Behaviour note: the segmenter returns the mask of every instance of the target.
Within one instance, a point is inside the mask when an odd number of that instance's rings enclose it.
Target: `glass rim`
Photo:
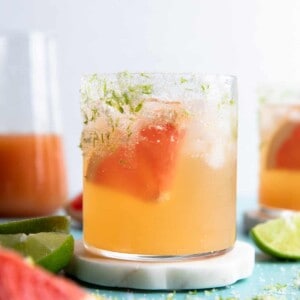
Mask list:
[[[36,30],[18,29],[0,29],[0,36],[6,37],[15,36],[29,36],[39,34],[39,35],[52,36],[56,36],[56,32],[53,30]]]
[[[168,76],[194,76],[200,79],[202,78],[205,79],[209,78],[214,79],[212,78],[219,79],[229,79],[233,81],[237,81],[237,77],[236,75],[217,73],[204,73],[192,71],[191,72],[187,71],[182,72],[160,71],[134,71],[122,70],[124,71],[114,72],[89,72],[84,73],[82,77],[86,77],[95,74],[108,77],[111,76],[117,76],[118,74],[127,73],[130,75],[134,75],[139,76],[143,74],[146,75],[159,76],[163,75]]]
[[[207,99],[215,99],[214,102],[218,99],[222,102],[230,102],[237,97],[237,80],[235,76],[231,75],[211,74],[207,74],[192,72],[153,72],[131,73],[127,71],[113,73],[92,73],[81,76],[81,86],[80,91],[82,104],[100,101],[98,99],[113,98],[132,97],[136,100],[152,97],[166,99],[181,99],[187,101],[201,97]],[[129,102],[126,98],[124,103]]]
[[[276,106],[283,105],[300,105],[300,90],[299,85],[291,83],[293,84],[267,84],[259,85],[257,89],[257,101],[260,106],[267,105],[272,105]]]

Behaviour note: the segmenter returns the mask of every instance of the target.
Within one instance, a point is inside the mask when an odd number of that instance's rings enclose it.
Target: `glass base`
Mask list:
[[[213,251],[202,253],[191,254],[175,255],[155,255],[139,254],[123,253],[112,251],[100,249],[92,246],[84,242],[84,246],[87,251],[91,253],[96,255],[115,259],[133,261],[149,261],[153,262],[178,261],[196,259],[198,260],[202,258],[204,259],[217,256],[222,255],[228,252],[234,248],[232,247],[225,249]]]
[[[245,233],[247,233],[255,226],[261,223],[263,223],[270,220],[281,217],[288,217],[300,211],[296,211],[285,209],[273,208],[262,206],[261,205],[258,209],[245,212],[243,218],[243,229]]]
[[[297,212],[296,210],[293,210],[269,207],[265,206],[260,206],[260,212],[268,218],[270,219],[275,218],[288,216],[293,214]]]

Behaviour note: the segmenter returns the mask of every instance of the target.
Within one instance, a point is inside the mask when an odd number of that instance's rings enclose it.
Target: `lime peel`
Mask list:
[[[46,217],[24,219],[0,224],[0,246],[14,250],[23,255],[23,257],[32,259],[34,263],[39,265],[53,272],[58,272],[68,264],[73,255],[74,249],[74,237],[69,233],[70,229],[70,218],[67,216],[48,216]]]
[[[27,258],[31,258],[35,264],[37,264],[43,267],[49,271],[56,273],[65,267],[69,262],[73,255],[74,249],[74,237],[70,234],[51,232],[42,232],[44,233],[28,234],[30,235],[20,234],[0,234],[0,246],[12,249],[18,252]]]
[[[294,215],[287,216],[280,218],[274,219],[261,224],[257,225],[251,229],[250,234],[251,237],[257,246],[264,252],[274,257],[279,258],[285,259],[300,260],[300,214],[292,214]]]
[[[0,234],[9,234],[24,233],[26,234],[44,232],[55,232],[70,233],[70,217],[66,216],[45,216],[47,217],[42,217],[25,219],[3,223],[0,224]]]

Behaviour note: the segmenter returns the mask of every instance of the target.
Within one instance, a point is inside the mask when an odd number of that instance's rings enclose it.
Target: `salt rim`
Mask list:
[[[96,119],[100,114],[100,112],[110,112],[111,109],[116,110],[123,114],[129,114],[134,115],[140,111],[143,101],[147,98],[157,98],[166,101],[180,100],[180,102],[189,102],[197,99],[206,101],[217,104],[219,109],[226,105],[234,105],[236,101],[235,89],[231,87],[235,85],[236,79],[234,76],[226,75],[202,75],[194,73],[135,73],[121,72],[113,74],[95,74],[83,76],[81,86],[81,109],[85,124]],[[103,104],[106,104],[104,109]]]
[[[286,105],[290,104],[291,105],[296,104],[300,105],[300,84],[291,84],[279,83],[275,84],[265,84],[258,87],[257,91],[258,99],[258,103],[261,105],[267,104],[270,105],[278,105],[282,104]]]

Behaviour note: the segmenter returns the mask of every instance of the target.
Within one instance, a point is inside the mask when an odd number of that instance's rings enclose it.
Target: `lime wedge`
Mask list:
[[[11,248],[16,250],[19,252],[25,251],[24,250],[24,244],[20,242],[24,240],[27,238],[26,234],[21,233],[19,234],[0,234],[0,246],[6,247],[7,248]]]
[[[10,234],[23,233],[27,234],[31,233],[48,232],[56,232],[69,233],[70,229],[70,218],[67,216],[48,216],[46,217],[32,218],[15,221],[11,221],[4,223],[0,223],[0,234]]]
[[[257,225],[251,229],[250,234],[251,237],[257,246],[264,252],[268,254],[277,258],[290,259],[296,260],[300,259],[300,214],[295,214],[282,218],[274,219],[261,224]]]
[[[74,240],[72,235],[63,233],[51,232],[40,232],[42,233],[28,234],[30,235],[22,234],[0,234],[0,245],[4,247],[13,249],[21,254],[26,257],[31,257],[35,263],[47,269],[48,270],[56,273],[66,266],[69,262],[73,255],[74,247]]]

